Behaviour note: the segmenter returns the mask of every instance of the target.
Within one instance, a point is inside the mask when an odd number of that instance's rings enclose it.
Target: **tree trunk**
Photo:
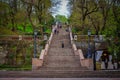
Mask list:
[[[102,33],[102,31],[106,30],[105,29],[107,18],[107,16],[104,16],[103,21],[103,25],[101,31],[101,35]]]
[[[35,28],[35,26],[32,21],[31,17],[32,9],[32,5],[29,5],[27,8],[27,10],[28,18],[33,28],[34,30]]]
[[[12,17],[11,21],[12,25],[12,31],[15,31],[15,25],[14,18],[14,14],[12,12],[12,16],[10,17]]]

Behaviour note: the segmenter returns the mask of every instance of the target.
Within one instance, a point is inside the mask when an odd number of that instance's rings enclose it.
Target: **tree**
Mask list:
[[[98,0],[98,4],[100,9],[99,11],[100,11],[103,17],[103,21],[102,19],[103,23],[103,25],[101,30],[103,30],[100,32],[104,31],[105,27],[106,27],[106,23],[108,16],[108,14],[110,10],[113,3],[113,1],[111,0]]]
[[[68,22],[66,17],[63,15],[56,15],[55,18],[56,21],[63,23],[67,23]]]
[[[37,28],[38,25],[41,29],[42,36],[43,34],[43,24],[46,22],[44,21],[48,21],[46,20],[48,15],[50,15],[49,12],[50,7],[51,9],[51,5],[52,5],[50,0],[28,0],[30,1],[26,0],[22,0],[23,3],[27,5],[27,13],[29,20],[30,21],[32,26],[33,26],[33,29]],[[39,23],[35,23],[34,25],[34,21],[37,21]],[[32,18],[33,17],[35,18]]]
[[[9,6],[7,3],[0,1],[0,15],[1,13],[0,18],[0,27],[3,26],[3,27],[7,26],[7,25],[9,21],[8,16],[9,18],[8,14]]]
[[[98,11],[98,6],[94,0],[89,0],[91,1],[87,0],[79,0],[81,1],[77,0],[79,1],[76,0],[75,3],[76,5],[77,3],[77,8],[79,12],[80,10],[81,17],[81,21],[83,29],[85,27],[84,24],[86,17],[90,14]]]
[[[91,24],[89,25],[91,25],[91,29],[95,30],[95,34],[98,35],[100,34],[102,27],[102,18],[103,20],[102,14],[98,13],[100,12],[96,12],[94,13],[90,14],[92,15],[88,15],[88,17],[90,20]]]
[[[70,21],[73,22],[74,20],[74,23],[78,25],[78,27],[82,29],[84,33],[84,29],[85,30],[90,28],[90,24],[88,18],[89,15],[98,11],[99,8],[96,2],[96,0],[72,0],[73,5],[72,8],[73,11],[71,11]]]

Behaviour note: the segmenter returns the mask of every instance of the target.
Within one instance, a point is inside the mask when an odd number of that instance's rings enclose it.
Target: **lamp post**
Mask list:
[[[46,20],[45,20],[43,28],[43,34],[46,30]]]
[[[94,46],[93,59],[93,70],[96,70],[96,50],[95,43],[95,39],[94,41]]]
[[[37,45],[36,40],[37,34],[37,30],[34,30],[34,58],[36,58],[37,50]]]
[[[87,58],[90,58],[91,57],[91,53],[90,42],[91,31],[89,29],[88,32],[88,49]]]

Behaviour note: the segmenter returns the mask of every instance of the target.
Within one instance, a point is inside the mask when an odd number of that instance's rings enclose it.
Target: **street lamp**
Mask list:
[[[45,32],[46,28],[46,20],[45,20],[43,28],[43,34]]]
[[[88,31],[88,49],[87,58],[91,58],[91,54],[90,41],[91,31],[89,29]]]
[[[37,50],[37,45],[36,40],[37,34],[37,30],[34,30],[34,58],[36,58]]]
[[[96,70],[96,48],[95,44],[96,42],[95,41],[97,40],[94,40],[94,46],[93,59],[93,70]]]
[[[47,34],[44,34],[44,41],[47,41]]]
[[[95,36],[94,43],[93,50],[94,48],[93,57],[93,70],[96,70],[96,50],[97,52],[96,47],[96,43],[100,43],[99,39],[98,38],[96,34]]]

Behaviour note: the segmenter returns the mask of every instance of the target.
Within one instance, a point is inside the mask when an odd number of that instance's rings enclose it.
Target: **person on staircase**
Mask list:
[[[61,44],[62,48],[64,48],[64,44],[63,40]]]
[[[56,34],[56,28],[54,31],[54,34]]]

